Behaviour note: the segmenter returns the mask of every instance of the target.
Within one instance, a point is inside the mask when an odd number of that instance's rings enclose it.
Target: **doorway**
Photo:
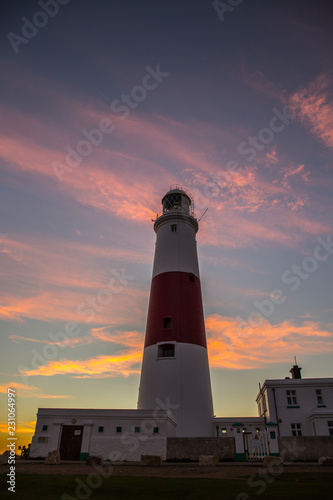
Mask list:
[[[61,460],[79,460],[80,456],[81,446],[83,434],[83,426],[67,425],[63,425],[60,446],[59,450],[60,454]]]

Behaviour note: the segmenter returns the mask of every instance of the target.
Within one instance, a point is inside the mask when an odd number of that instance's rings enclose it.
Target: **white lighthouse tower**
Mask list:
[[[213,435],[213,409],[209,368],[202,303],[200,279],[195,236],[198,230],[198,222],[195,215],[192,195],[180,186],[173,185],[162,199],[163,211],[158,214],[153,224],[157,236],[143,358],[139,392],[138,409],[155,409],[160,401],[170,403],[170,408],[177,420],[177,437],[204,437]]]

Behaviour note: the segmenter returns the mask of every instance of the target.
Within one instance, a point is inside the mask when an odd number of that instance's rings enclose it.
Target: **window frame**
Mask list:
[[[296,390],[294,390],[288,389],[290,390],[286,390],[287,403],[287,407],[299,407],[297,401],[297,397]]]
[[[316,389],[317,406],[324,406],[324,402],[322,393],[322,389]]]
[[[302,435],[302,424],[300,423],[293,423],[289,424],[291,425],[292,436],[295,437],[303,436]]]

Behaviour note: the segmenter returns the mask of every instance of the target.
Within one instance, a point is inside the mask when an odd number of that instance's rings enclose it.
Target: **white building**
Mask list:
[[[149,411],[145,410],[76,409],[68,409],[64,408],[58,409],[42,408],[38,410],[36,428],[32,441],[30,454],[30,458],[46,457],[49,451],[58,450],[63,460],[84,460],[90,455],[101,455],[105,460],[118,461],[128,460],[133,461],[140,461],[141,454],[158,455],[166,460],[167,437],[172,437],[176,435],[176,423],[170,411],[157,408]]]
[[[163,211],[155,218],[156,246],[137,410],[97,409],[58,409],[42,408],[38,410],[36,428],[32,441],[30,453],[30,458],[45,457],[51,450],[59,450],[63,460],[84,460],[90,455],[100,455],[105,459],[138,461],[142,455],[159,455],[165,460],[168,455],[168,438],[197,439],[194,448],[205,445],[205,439],[219,438],[219,447],[225,438],[233,438],[223,442],[236,454],[228,458],[238,460],[261,459],[266,455],[279,455],[278,438],[282,436],[328,436],[333,434],[333,379],[301,379],[300,369],[296,364],[291,370],[293,379],[266,380],[257,395],[258,417],[214,417],[201,293],[200,278],[195,235],[199,227],[195,213],[192,195],[179,186],[172,186],[162,200]],[[205,454],[205,449],[201,448],[200,454]]]
[[[276,422],[278,435],[283,436],[326,436],[333,435],[333,378],[314,378],[302,379],[300,373],[301,369],[295,364],[291,370],[292,378],[288,378],[277,380],[266,380],[262,386],[256,399],[258,406],[258,413],[268,421]]]

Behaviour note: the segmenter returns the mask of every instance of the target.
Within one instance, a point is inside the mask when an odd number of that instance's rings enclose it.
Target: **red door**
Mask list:
[[[83,426],[68,425],[64,425],[62,431],[61,441],[59,450],[60,454],[61,460],[79,460],[80,455],[83,432]]]

